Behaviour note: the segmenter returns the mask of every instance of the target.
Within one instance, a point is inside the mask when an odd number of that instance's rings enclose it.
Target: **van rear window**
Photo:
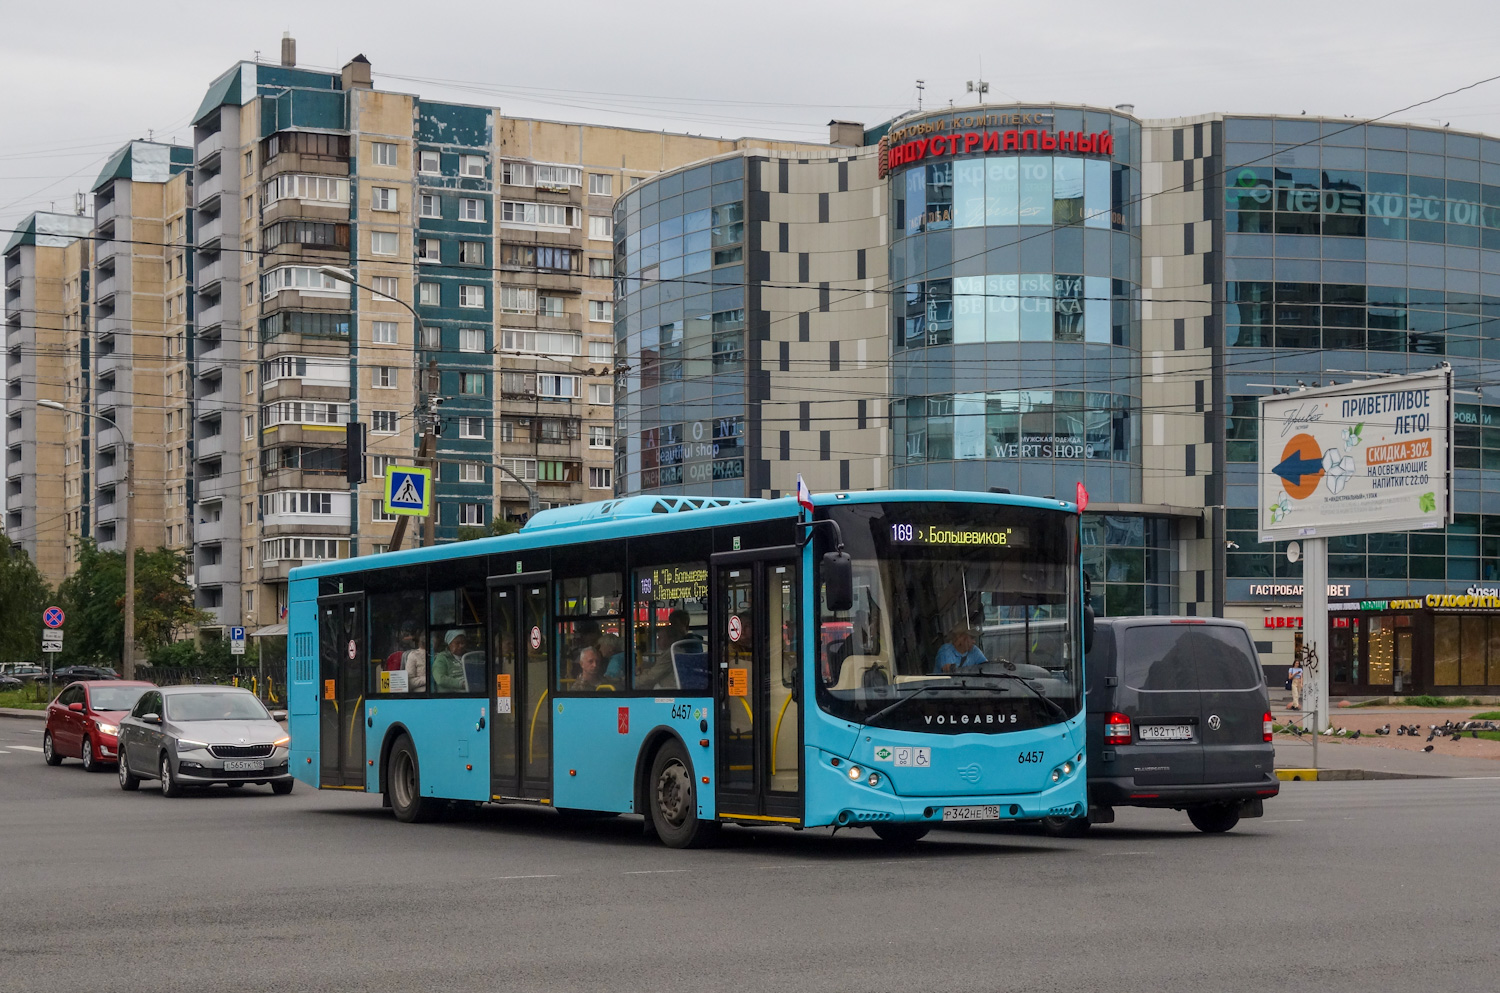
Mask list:
[[[1124,682],[1134,689],[1148,691],[1242,689],[1254,688],[1261,683],[1261,670],[1252,652],[1252,645],[1244,631],[1236,627],[1209,625],[1180,625],[1162,624],[1127,628],[1121,655]]]

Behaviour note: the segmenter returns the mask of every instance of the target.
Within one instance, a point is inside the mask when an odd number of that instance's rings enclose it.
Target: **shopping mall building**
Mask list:
[[[959,108],[905,116],[874,128],[833,121],[827,151],[784,153],[750,147],[666,173],[633,188],[615,203],[616,344],[623,372],[616,404],[616,492],[774,496],[790,493],[800,472],[814,489],[955,488],[1072,497],[1081,481],[1091,496],[1083,524],[1085,559],[1101,614],[1174,613],[1236,617],[1253,627],[1266,666],[1286,665],[1300,630],[1301,564],[1287,561],[1284,544],[1256,541],[1257,398],[1273,389],[1453,365],[1457,384],[1454,523],[1443,531],[1330,538],[1333,693],[1500,692],[1500,612],[1492,595],[1500,584],[1500,140],[1450,131],[1339,119],[1206,116],[1149,122],[1117,109],[1055,105]]]

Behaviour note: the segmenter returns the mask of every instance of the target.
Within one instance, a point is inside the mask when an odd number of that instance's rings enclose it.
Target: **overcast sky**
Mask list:
[[[249,4],[161,2],[134,8],[119,3],[0,0],[0,225],[8,229],[33,209],[71,210],[73,192],[89,188],[110,151],[135,136],[191,142],[191,117],[210,81],[240,59],[278,60],[282,31],[293,31],[302,66],[336,68],[359,52],[372,61],[376,87],[501,108],[504,113],[736,137],[747,135],[823,140],[831,116],[876,123],[916,105],[916,79],[924,80],[927,107],[969,102],[964,82],[982,77],[990,83],[989,102],[1133,103],[1139,116],[1156,118],[1219,111],[1374,117],[1500,73],[1496,45],[1500,8],[1493,0],[1345,3],[1267,0],[1252,4],[1099,0],[1005,3],[940,0],[760,0],[747,4],[653,0],[610,2],[345,3],[269,0]],[[1397,119],[1500,134],[1500,81],[1398,115]]]

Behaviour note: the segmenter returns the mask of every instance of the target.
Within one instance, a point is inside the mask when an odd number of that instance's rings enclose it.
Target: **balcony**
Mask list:
[[[217,257],[212,261],[198,267],[195,280],[198,291],[206,296],[217,295],[220,291],[219,285],[228,273],[229,262],[222,255]]]
[[[224,233],[225,224],[222,214],[217,214],[210,217],[205,217],[197,227],[196,237],[198,250],[205,251],[216,248]]]
[[[228,190],[237,188],[229,182],[224,171],[209,176],[201,175],[195,190],[195,206],[211,213],[217,213],[217,203],[221,195]]]
[[[227,136],[226,129],[220,127],[200,140],[195,147],[195,160],[199,168],[212,169],[216,161],[221,157],[222,153],[227,146]]]
[[[95,198],[95,227],[101,227],[115,218],[117,212],[116,208],[117,202],[112,196],[109,200],[101,201]]]
[[[94,285],[94,297],[97,302],[113,298],[116,291],[116,283],[114,271],[112,269],[106,272],[100,271],[99,276]]]
[[[199,306],[196,319],[199,328],[212,328],[222,325],[224,320],[224,307],[221,296],[218,301],[211,304]]]
[[[230,563],[221,561],[208,564],[200,564],[197,568],[197,581],[200,586],[218,586],[236,581],[237,575],[237,569]]]
[[[104,240],[97,243],[95,263],[112,269],[114,257],[122,250],[122,244],[114,240]]]
[[[221,459],[227,450],[225,434],[221,431],[210,435],[199,436],[195,438],[195,457],[199,459]]]

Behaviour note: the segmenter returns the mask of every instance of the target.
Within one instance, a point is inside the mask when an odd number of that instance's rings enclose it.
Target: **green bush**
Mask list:
[[[1455,697],[1449,698],[1426,695],[1420,695],[1399,699],[1399,705],[1436,708],[1459,707],[1479,705],[1481,700],[1465,697]]]

